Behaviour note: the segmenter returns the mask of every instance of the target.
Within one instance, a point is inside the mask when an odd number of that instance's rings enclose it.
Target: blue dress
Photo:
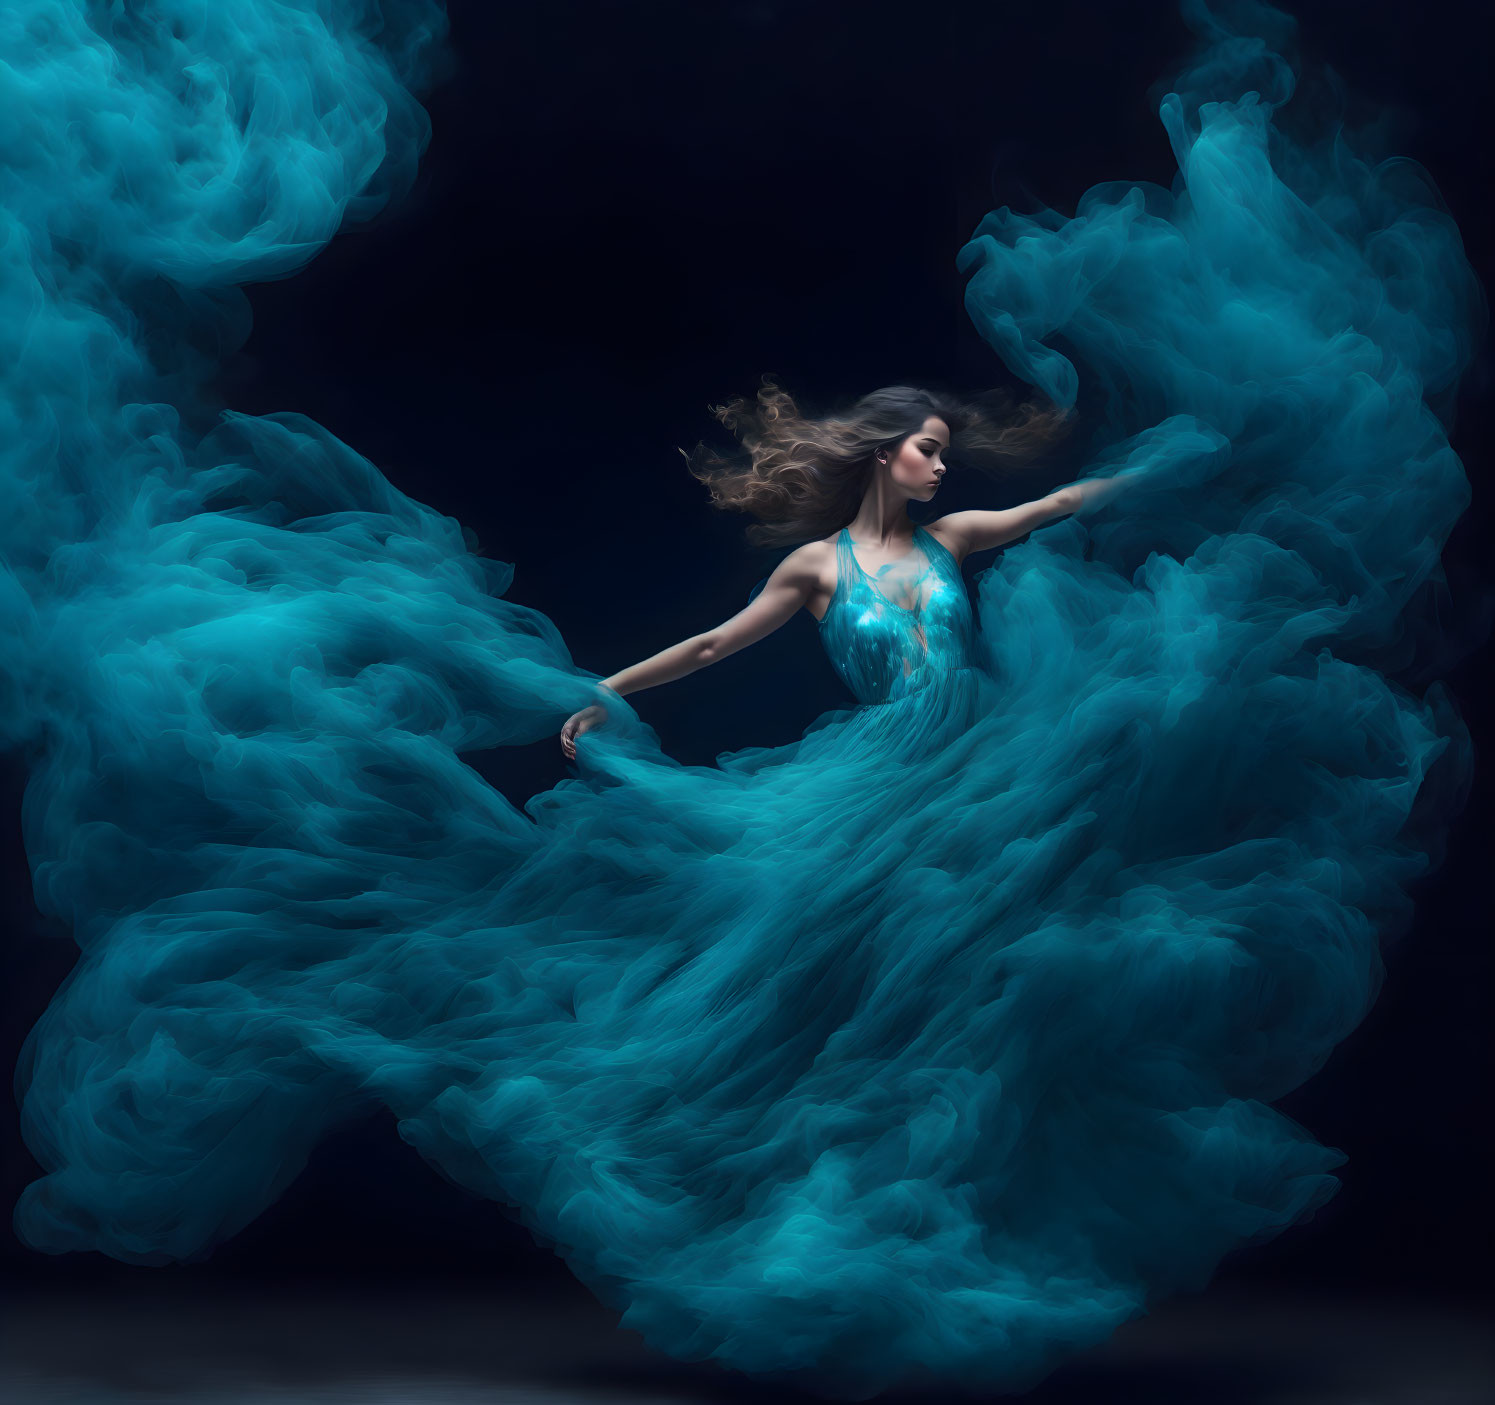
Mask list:
[[[275,1199],[328,1129],[377,1105],[392,1109],[403,1138],[459,1184],[517,1208],[532,1232],[657,1349],[839,1394],[865,1393],[916,1373],[1019,1390],[1172,1290],[1202,1286],[1231,1246],[1276,1235],[1331,1196],[1342,1157],[1265,1102],[1303,1080],[1364,1014],[1380,979],[1374,933],[1323,890],[1320,840],[1280,837],[1302,758],[1322,756],[1343,700],[1306,683],[1290,694],[1227,688],[1179,711],[1195,670],[1222,677],[1256,636],[1200,632],[1077,595],[1086,533],[1073,519],[1046,528],[981,578],[979,631],[956,562],[924,529],[886,595],[840,537],[837,586],[818,633],[856,701],[819,717],[797,741],[724,754],[712,768],[675,763],[625,699],[579,745],[579,773],[513,811],[482,782],[440,761],[467,726],[552,729],[588,696],[571,670],[541,667],[544,617],[501,613],[481,646],[504,703],[466,706],[438,750],[418,751],[380,733],[356,765],[401,801],[271,826],[246,848],[240,827],[262,784],[322,786],[326,777],[252,743],[263,695],[229,691],[251,669],[295,672],[271,647],[202,685],[213,709],[245,708],[243,741],[191,741],[238,789],[234,812],[142,776],[141,790],[194,845],[154,879],[168,894],[125,922],[81,930],[87,956],[27,1042],[28,1136],[51,1172],[24,1192],[15,1219],[24,1242],[52,1252],[89,1247],[141,1264],[201,1257]],[[1391,709],[1365,717],[1379,744],[1423,764],[1439,745],[1434,729]],[[139,885],[154,868],[139,854],[128,867],[51,865],[58,892]],[[380,706],[409,717],[423,697],[385,677]],[[1383,846],[1360,880],[1390,888],[1398,859]],[[1136,651],[1172,650],[1167,667],[1141,668]]]

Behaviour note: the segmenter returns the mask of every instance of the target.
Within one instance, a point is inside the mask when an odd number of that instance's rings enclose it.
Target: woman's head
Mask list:
[[[887,386],[863,396],[845,410],[818,417],[802,413],[791,396],[765,374],[754,405],[743,396],[711,410],[742,441],[743,454],[727,459],[701,446],[685,457],[692,473],[706,483],[717,507],[747,512],[759,520],[746,534],[757,545],[783,545],[823,537],[852,521],[877,473],[885,474],[890,485],[909,498],[925,501],[934,496],[948,455],[991,471],[1024,463],[1061,434],[1069,421],[1066,411],[1027,403],[1015,408],[1011,398],[996,392],[965,400],[938,390],[909,386]]]
[[[875,474],[881,474],[887,483],[901,498],[927,501],[935,495],[946,471],[943,456],[950,448],[952,432],[946,419],[941,414],[931,413],[924,420],[918,431],[905,436],[894,444],[874,450]]]

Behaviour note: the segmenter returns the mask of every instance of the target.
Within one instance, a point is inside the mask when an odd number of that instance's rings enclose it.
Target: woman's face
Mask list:
[[[934,496],[947,471],[941,456],[949,446],[950,434],[945,421],[936,415],[925,420],[922,430],[903,439],[895,451],[889,451],[888,468],[892,481],[914,499],[926,502]]]

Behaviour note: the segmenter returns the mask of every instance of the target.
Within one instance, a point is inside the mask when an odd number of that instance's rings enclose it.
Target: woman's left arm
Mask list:
[[[969,554],[997,547],[1018,539],[1054,518],[1098,507],[1109,500],[1122,485],[1121,478],[1093,478],[1066,485],[1041,498],[1005,510],[969,510],[950,513],[925,526],[959,561]]]

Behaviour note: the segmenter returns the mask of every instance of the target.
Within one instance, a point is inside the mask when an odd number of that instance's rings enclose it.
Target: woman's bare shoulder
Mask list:
[[[923,530],[935,538],[959,563],[969,551],[969,543],[963,532],[960,513],[951,513],[922,525]]]
[[[804,593],[805,605],[816,619],[821,617],[836,586],[837,562],[834,537],[827,539],[817,539],[802,544],[788,553],[775,570]]]
[[[781,569],[787,566],[792,571],[805,571],[817,573],[834,560],[835,539],[833,537],[805,542],[788,553],[780,564]]]
[[[806,592],[805,605],[814,619],[822,618],[836,587],[837,559],[834,537],[809,541],[793,549],[780,564],[779,570],[787,571]]]

